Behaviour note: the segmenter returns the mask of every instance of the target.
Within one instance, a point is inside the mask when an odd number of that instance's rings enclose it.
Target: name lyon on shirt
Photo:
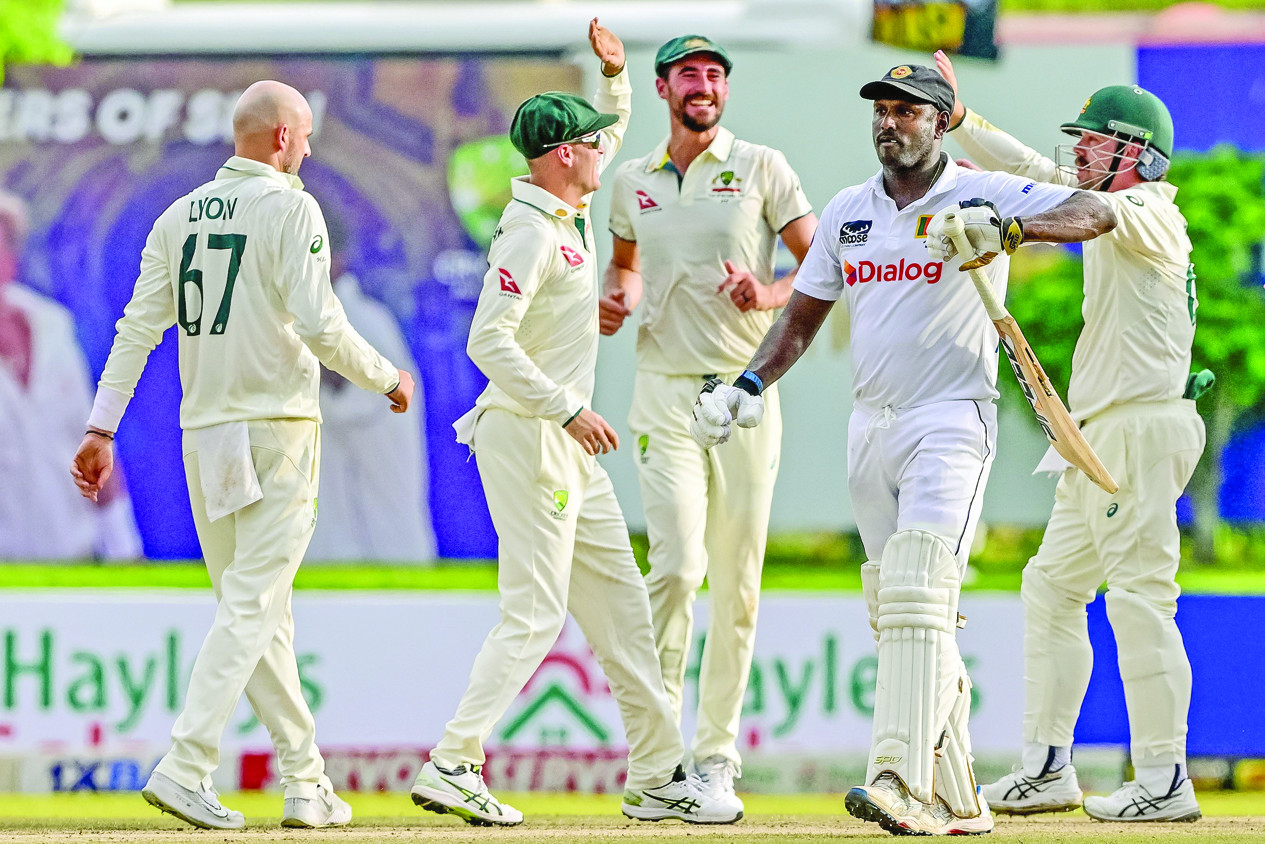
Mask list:
[[[924,277],[928,284],[935,284],[942,278],[943,262],[935,261],[922,264],[915,262],[907,262],[902,258],[897,264],[879,264],[866,260],[859,261],[855,266],[846,260],[842,263],[846,282],[850,286],[859,282],[908,280],[912,282]]]

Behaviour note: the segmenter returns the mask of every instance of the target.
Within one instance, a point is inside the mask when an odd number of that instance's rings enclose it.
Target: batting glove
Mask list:
[[[934,258],[945,262],[957,254],[956,246],[944,233],[944,217],[951,211],[956,213],[963,223],[967,237],[976,253],[963,263],[960,269],[969,270],[987,265],[1000,253],[1012,254],[1024,241],[1022,221],[1017,217],[1002,218],[993,203],[980,197],[959,203],[959,208],[944,209],[933,217],[927,228],[927,249]]]
[[[730,386],[717,379],[709,380],[700,393],[693,409],[691,425],[691,436],[700,446],[707,449],[725,442],[730,438],[732,424],[736,423],[739,427],[750,428],[757,426],[762,420],[764,412],[764,399],[755,391],[759,388],[744,376],[736,380],[742,386]]]

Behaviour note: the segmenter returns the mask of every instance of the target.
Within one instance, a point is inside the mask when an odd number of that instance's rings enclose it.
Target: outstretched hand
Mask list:
[[[624,46],[621,40],[611,31],[600,25],[598,18],[594,17],[590,23],[588,36],[595,56],[603,63],[602,72],[607,76],[616,76],[624,67],[626,59]]]

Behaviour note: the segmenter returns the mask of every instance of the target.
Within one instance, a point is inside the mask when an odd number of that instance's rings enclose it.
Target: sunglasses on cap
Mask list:
[[[542,145],[541,149],[551,149],[565,145],[583,145],[595,150],[600,148],[601,144],[601,130],[573,139],[550,143]]]

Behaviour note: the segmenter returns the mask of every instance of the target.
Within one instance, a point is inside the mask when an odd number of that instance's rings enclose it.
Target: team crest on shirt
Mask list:
[[[723,196],[737,194],[741,192],[740,183],[744,180],[740,177],[735,175],[734,171],[727,170],[720,173],[712,179],[711,194]]]
[[[927,236],[927,230],[933,215],[920,215],[916,221],[915,238],[924,240]]]
[[[647,212],[661,210],[661,206],[644,190],[636,190],[635,195],[638,203],[639,211],[643,214]]]
[[[569,265],[573,268],[577,267],[583,264],[585,259],[578,251],[563,244],[560,248],[562,254]]]
[[[521,290],[509,271],[503,268],[498,268],[498,274],[500,282],[501,294],[504,295],[522,296]]]
[[[839,231],[839,243],[842,248],[847,248],[865,245],[868,240],[868,236],[872,227],[872,220],[854,220],[842,224]]]

